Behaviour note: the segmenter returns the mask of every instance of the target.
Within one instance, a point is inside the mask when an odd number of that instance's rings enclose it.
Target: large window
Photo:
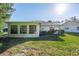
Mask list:
[[[36,32],[36,25],[30,25],[29,28],[29,34],[35,34]]]
[[[25,25],[21,25],[20,28],[20,33],[22,34],[26,34],[27,32],[27,26]]]
[[[17,29],[18,31],[17,25],[11,25],[11,34],[17,34],[18,33]]]

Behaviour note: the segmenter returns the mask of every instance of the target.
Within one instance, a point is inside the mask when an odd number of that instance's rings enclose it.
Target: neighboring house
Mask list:
[[[60,22],[56,21],[57,22],[41,22],[40,25],[41,28],[39,29],[42,31],[47,31],[55,29],[53,30],[59,30],[60,26]]]
[[[32,21],[28,22],[18,21],[10,21],[5,23],[9,24],[8,25],[8,36],[11,37],[39,37],[40,31],[50,31],[48,30],[53,29],[58,30],[59,28],[59,22],[51,22],[37,21]]]
[[[66,21],[66,22],[61,25],[61,29],[62,29],[66,32],[72,32],[79,33],[79,20],[76,19],[76,17],[72,17],[71,19]]]

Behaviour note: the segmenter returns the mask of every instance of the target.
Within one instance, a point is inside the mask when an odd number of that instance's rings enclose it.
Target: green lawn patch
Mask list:
[[[9,38],[3,39],[2,43],[3,42],[1,45],[2,47],[1,46],[0,51],[1,55],[27,55],[25,56],[30,55],[32,55],[37,56],[35,55],[42,56],[44,55],[45,57],[46,55],[49,56],[47,55],[54,56],[78,56],[79,54],[79,38],[78,34],[66,33],[64,35],[60,36],[50,36],[46,37],[34,38],[26,38],[28,39],[24,38],[18,38],[20,39],[16,38]]]

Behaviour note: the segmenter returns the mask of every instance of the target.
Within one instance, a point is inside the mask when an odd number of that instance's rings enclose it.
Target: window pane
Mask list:
[[[27,32],[27,26],[26,25],[22,25],[21,27],[20,25],[20,33],[22,34],[26,34]]]
[[[17,25],[11,25],[11,34],[17,34],[18,33],[17,29]]]
[[[66,27],[65,29],[68,30],[70,28]]]
[[[79,27],[77,27],[77,30],[79,30]]]
[[[36,32],[36,25],[30,25],[29,28],[29,33],[31,34],[35,34]]]

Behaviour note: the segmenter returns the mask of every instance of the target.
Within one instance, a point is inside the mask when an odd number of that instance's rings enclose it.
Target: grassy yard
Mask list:
[[[12,38],[0,39],[2,43],[2,45],[0,45],[0,52],[1,54],[0,55],[33,55],[37,56],[35,55],[44,56],[50,56],[48,55],[53,56],[72,56],[70,55],[77,56],[75,55],[79,56],[79,34],[71,34],[65,33],[64,35],[60,36],[49,36],[47,37],[33,38],[24,39],[26,38],[22,39],[24,38],[15,39],[15,38],[10,39]]]

